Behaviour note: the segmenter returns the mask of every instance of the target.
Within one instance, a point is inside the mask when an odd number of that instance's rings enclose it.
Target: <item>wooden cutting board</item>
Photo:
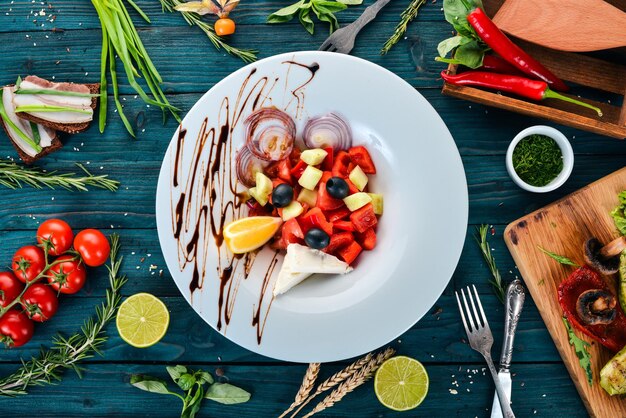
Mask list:
[[[589,349],[592,357],[593,385],[589,385],[573,349],[569,344],[566,330],[562,321],[562,311],[558,303],[557,294],[558,286],[575,268],[561,265],[541,252],[537,245],[571,259],[581,265],[585,263],[582,254],[583,243],[591,236],[595,236],[603,242],[607,242],[619,236],[609,212],[618,205],[617,194],[626,188],[626,167],[508,225],[504,235],[505,241],[565,364],[589,413],[593,417],[611,418],[626,417],[626,399],[611,397],[599,386],[599,374],[602,367],[613,356],[608,350],[577,332],[578,336],[593,344]]]

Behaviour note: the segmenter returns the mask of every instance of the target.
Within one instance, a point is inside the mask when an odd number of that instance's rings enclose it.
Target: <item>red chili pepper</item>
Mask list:
[[[546,82],[513,75],[506,75],[494,73],[478,71],[470,71],[455,75],[448,75],[445,70],[441,72],[442,78],[447,82],[454,85],[458,85],[477,86],[501,91],[518,95],[527,98],[538,101],[550,98],[561,100],[595,110],[598,114],[598,116],[602,116],[602,110],[594,106],[558,93],[551,90]]]
[[[569,90],[567,85],[541,64],[525,52],[511,41],[480,8],[476,8],[468,14],[467,19],[478,35],[489,47],[506,61],[510,63],[524,73],[535,78],[542,80],[549,84],[554,89],[560,91],[565,91]]]
[[[511,64],[503,59],[497,56],[493,55],[484,55],[483,60],[483,65],[478,70],[485,71],[489,71],[504,74],[518,75],[522,75],[523,73]]]

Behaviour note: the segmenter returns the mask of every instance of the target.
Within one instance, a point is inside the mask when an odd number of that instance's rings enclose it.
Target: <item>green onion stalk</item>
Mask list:
[[[99,119],[99,128],[102,133],[106,125],[107,101],[107,71],[109,72],[113,93],[116,108],[128,132],[134,137],[134,131],[128,119],[124,113],[119,97],[116,63],[116,55],[123,64],[125,74],[131,86],[143,100],[147,104],[157,106],[163,111],[164,122],[168,111],[180,122],[176,108],[169,103],[160,86],[164,82],[151,60],[138,34],[123,0],[90,0],[98,13],[102,28],[101,77],[101,97]],[[150,19],[145,14],[132,0],[125,0],[146,22],[150,23]],[[149,95],[138,82],[137,78],[143,78],[149,90]]]

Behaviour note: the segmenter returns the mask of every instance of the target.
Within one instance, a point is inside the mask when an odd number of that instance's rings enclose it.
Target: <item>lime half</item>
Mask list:
[[[391,409],[397,411],[405,411],[415,408],[420,405],[427,395],[429,384],[429,380],[428,375],[423,365],[416,360],[405,356],[396,356],[384,362],[376,372],[374,383],[374,389],[377,397],[382,404]]]
[[[119,307],[116,320],[117,329],[121,338],[133,347],[142,348],[152,346],[162,339],[166,332],[169,324],[169,313],[164,303],[156,297],[147,293],[138,293],[127,298]]]

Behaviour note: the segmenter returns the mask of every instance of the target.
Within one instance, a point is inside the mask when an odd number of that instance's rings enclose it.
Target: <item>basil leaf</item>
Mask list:
[[[196,414],[200,409],[203,400],[204,394],[204,388],[200,385],[198,389],[195,393],[192,399],[188,403],[186,408],[182,411],[181,418],[194,418]]]
[[[346,5],[359,5],[363,3],[363,0],[337,0],[337,1]]]
[[[564,256],[559,255],[553,252],[549,251],[545,249],[540,246],[537,247],[541,250],[541,251],[561,264],[577,267],[579,267],[579,265],[568,258]]]
[[[177,382],[176,382],[181,389],[185,391],[187,391],[191,389],[196,382],[196,379],[192,374],[186,373],[180,376]]]
[[[283,23],[290,21],[293,19],[293,15],[287,16],[277,16],[273,14],[267,17],[266,23],[270,24],[274,24]]]
[[[207,372],[202,371],[198,371],[197,373],[196,371],[196,378],[197,380],[200,384],[207,383],[211,384],[215,382],[211,374]]]
[[[471,42],[471,39],[458,35],[444,40],[439,43],[437,49],[440,57],[444,58],[451,51],[455,48],[459,47],[461,45]]]
[[[477,3],[470,0],[444,0],[443,6],[445,19],[449,22],[460,35],[475,39],[479,39],[474,30],[467,21],[467,16],[471,10],[468,10],[464,3]]]
[[[317,3],[313,3],[313,10],[316,15],[320,21],[327,22],[330,24],[330,33],[334,32],[339,26],[338,22],[336,18],[333,13],[327,12],[322,6],[321,8],[317,6]]]
[[[291,5],[285,7],[271,14],[270,17],[275,16],[279,16],[288,17],[292,18],[304,3],[304,0],[301,0]]]
[[[181,375],[187,372],[187,368],[185,366],[179,365],[175,365],[177,366],[168,366],[166,367],[167,371],[174,382],[177,382]]]
[[[346,9],[348,5],[336,1],[320,0],[313,0],[313,7],[325,12],[325,14],[330,14],[338,12]]]
[[[251,395],[246,391],[233,385],[226,383],[215,383],[206,390],[205,399],[209,399],[222,404],[232,404],[245,403],[250,399]]]
[[[454,59],[463,65],[469,68],[475,69],[481,67],[483,64],[483,60],[485,49],[476,41],[473,40],[460,46],[455,51]]]
[[[310,8],[301,8],[299,14],[299,20],[300,22],[308,32],[312,35],[314,34],[314,23],[311,18],[310,15]]]
[[[130,381],[131,384],[139,389],[149,392],[163,394],[169,394],[170,392],[167,388],[167,384],[162,380],[154,377],[141,375],[132,375]]]

